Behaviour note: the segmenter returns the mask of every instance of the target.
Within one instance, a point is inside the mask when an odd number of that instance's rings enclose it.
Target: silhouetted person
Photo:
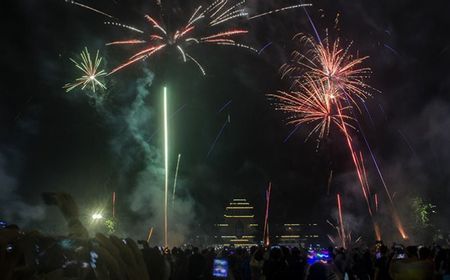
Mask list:
[[[281,249],[276,247],[271,249],[270,253],[269,258],[264,264],[263,268],[263,272],[266,278],[266,280],[273,280],[286,279],[287,273],[287,264],[285,260],[283,258]]]
[[[287,261],[288,261],[288,278],[286,279],[304,279],[306,264],[306,259],[302,258],[300,250],[296,247],[292,249],[290,257]]]
[[[375,274],[374,279],[377,280],[391,280],[391,278],[389,275],[389,264],[390,260],[388,254],[388,247],[384,245],[382,245],[379,249],[378,255],[376,256],[375,263]]]
[[[329,268],[328,264],[326,264],[321,262],[317,262],[313,264],[309,268],[307,280],[336,280],[338,279],[333,271]]]
[[[199,253],[199,249],[197,247],[193,248],[193,254],[189,257],[188,270],[189,280],[196,280],[205,279],[205,275],[204,275],[206,264],[205,258]]]

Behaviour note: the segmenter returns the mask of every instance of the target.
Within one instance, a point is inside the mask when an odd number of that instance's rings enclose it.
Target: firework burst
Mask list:
[[[344,47],[339,38],[332,42],[328,36],[320,42],[316,42],[310,35],[298,34],[293,39],[300,45],[300,50],[293,50],[290,61],[281,67],[282,77],[288,77],[293,80],[293,85],[304,82],[303,77],[306,73],[315,80],[327,82],[329,86],[337,87],[342,94],[340,96],[351,101],[355,107],[359,109],[359,102],[372,95],[372,92],[376,90],[365,83],[365,79],[369,77],[371,73],[371,69],[362,65],[369,56],[358,57],[350,53],[352,42]]]
[[[109,25],[132,32],[133,35],[107,43],[107,45],[117,45],[128,46],[137,48],[128,60],[114,68],[108,75],[162,52],[170,47],[178,52],[184,62],[192,61],[204,76],[206,74],[204,68],[197,59],[187,52],[192,46],[199,45],[216,45],[229,46],[247,49],[258,54],[258,51],[253,47],[241,42],[239,38],[249,32],[247,29],[234,27],[244,22],[266,16],[290,10],[312,6],[312,4],[299,4],[278,8],[254,15],[249,15],[246,8],[246,0],[216,0],[209,5],[205,6],[199,5],[190,16],[183,24],[175,28],[170,28],[167,19],[167,14],[162,11],[162,4],[160,0],[155,1],[159,7],[160,13],[157,17],[146,15],[144,17],[148,25],[141,29],[136,27],[118,22],[116,17],[90,6],[71,0],[65,0],[71,4],[80,7],[104,16],[112,20],[105,21],[105,24]],[[143,29],[148,29],[149,24],[151,32],[143,31]]]
[[[314,133],[318,132],[318,146],[321,139],[328,136],[332,123],[336,125],[344,138],[354,164],[362,192],[368,207],[368,212],[372,217],[372,211],[369,199],[370,195],[370,189],[365,174],[364,159],[361,153],[355,147],[349,128],[355,128],[348,121],[353,120],[358,121],[353,118],[353,108],[358,106],[355,96],[362,100],[368,96],[365,90],[368,86],[364,82],[365,75],[370,72],[370,68],[365,68],[360,65],[367,57],[353,59],[348,53],[349,47],[341,49],[337,40],[330,48],[329,39],[316,43],[312,37],[303,35],[297,35],[300,41],[309,46],[304,55],[297,51],[293,51],[291,62],[282,66],[281,70],[283,78],[287,76],[292,80],[291,88],[295,90],[299,89],[302,92],[280,93],[272,96],[276,97],[277,102],[275,108],[288,114],[288,124],[298,125],[312,122],[316,123],[308,135],[307,139]]]
[[[94,94],[97,87],[104,89],[106,89],[105,83],[100,80],[107,75],[106,71],[99,68],[102,62],[102,57],[99,56],[99,51],[97,50],[95,57],[93,60],[86,46],[80,55],[81,60],[77,61],[71,58],[70,59],[75,65],[82,73],[83,75],[75,80],[73,83],[68,83],[62,87],[68,92],[80,86],[83,91],[88,86]]]
[[[293,51],[290,63],[283,65],[281,69],[283,77],[289,77],[292,81],[291,88],[304,90],[302,94],[285,93],[277,96],[283,105],[276,107],[289,114],[289,124],[302,124],[317,121],[317,125],[309,133],[308,138],[315,132],[319,132],[319,140],[328,135],[331,124],[336,124],[345,140],[356,170],[362,193],[366,201],[369,213],[372,217],[372,211],[369,199],[370,195],[370,190],[365,171],[363,155],[355,147],[349,128],[355,128],[347,121],[356,120],[352,117],[354,109],[359,107],[356,98],[363,101],[370,94],[366,90],[369,86],[365,84],[364,80],[370,72],[370,68],[360,66],[367,57],[359,58],[354,58],[349,53],[350,44],[347,48],[341,48],[339,40],[330,44],[328,37],[320,42],[315,42],[312,37],[304,35],[297,35],[293,38],[298,39],[302,45],[306,45],[307,49],[303,55],[300,51]]]
[[[273,101],[275,109],[288,114],[287,123],[296,126],[304,124],[312,124],[312,128],[307,137],[308,140],[313,134],[318,134],[318,142],[329,134],[330,128],[334,123],[340,130],[345,130],[345,127],[353,127],[349,122],[353,118],[346,113],[350,107],[337,108],[336,103],[339,98],[339,92],[333,87],[329,87],[325,81],[315,79],[311,76],[306,76],[304,83],[298,84],[298,91],[292,92],[287,92],[279,91],[275,94],[268,95]]]
[[[114,22],[105,22],[107,23],[133,31],[137,37],[130,39],[114,41],[106,44],[109,45],[128,45],[141,46],[129,59],[112,70],[111,74],[116,72],[139,61],[146,59],[159,53],[170,47],[177,51],[184,62],[190,61],[194,63],[203,75],[205,75],[205,71],[203,66],[188,51],[190,47],[201,44],[222,45],[244,48],[256,52],[254,48],[239,42],[238,39],[249,32],[245,29],[228,28],[226,24],[233,20],[244,18],[248,15],[243,7],[244,1],[236,3],[229,3],[225,0],[219,0],[206,7],[198,6],[184,25],[174,30],[168,29],[164,23],[149,15],[145,15],[145,19],[152,29],[150,33],[144,32],[140,29]]]
[[[281,92],[271,96],[276,97],[277,101],[275,108],[289,114],[288,123],[298,125],[312,122],[316,122],[308,137],[313,133],[318,132],[320,139],[328,135],[331,124],[335,124],[339,127],[352,159],[359,182],[360,188],[367,205],[368,211],[371,216],[377,238],[381,238],[381,233],[378,225],[373,218],[372,204],[370,199],[371,193],[367,176],[363,152],[357,149],[348,127],[353,127],[347,122],[352,118],[360,128],[358,120],[353,118],[355,109],[361,112],[359,105],[367,99],[375,89],[366,84],[365,80],[371,75],[371,69],[362,65],[368,56],[359,58],[349,53],[352,44],[342,47],[339,39],[331,43],[328,36],[323,40],[315,41],[313,37],[307,35],[299,34],[293,37],[305,50],[296,50],[292,53],[290,62],[281,67],[282,77],[288,77],[292,82],[291,88],[294,92],[289,93]],[[393,208],[393,214],[396,226],[404,239],[406,234],[394,206],[388,189],[380,172],[364,134],[363,135]],[[294,91],[298,89],[302,90],[300,94]],[[378,208],[378,199],[374,206]]]

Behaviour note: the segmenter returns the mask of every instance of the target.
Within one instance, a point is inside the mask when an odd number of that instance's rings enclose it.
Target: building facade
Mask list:
[[[216,229],[216,233],[214,237],[216,245],[231,246],[229,245],[240,246],[251,246],[256,245],[261,238],[259,235],[259,226],[256,222],[254,211],[254,208],[247,199],[241,198],[233,198],[231,202],[226,206],[223,218],[223,222],[215,224]]]
[[[317,223],[285,223],[281,224],[275,224],[271,225],[270,230],[271,242],[272,244],[276,243],[277,244],[289,246],[293,246],[314,247],[323,242],[322,237],[319,233],[319,228]]]
[[[261,245],[263,237],[263,229],[264,225],[257,222],[259,220],[255,216],[255,209],[247,199],[243,198],[234,198],[226,206],[221,222],[214,225],[215,230],[214,237],[214,245],[223,246],[246,246]],[[276,244],[290,246],[316,247],[324,241],[319,233],[319,228],[318,223],[270,223],[269,217],[269,236],[270,244]]]

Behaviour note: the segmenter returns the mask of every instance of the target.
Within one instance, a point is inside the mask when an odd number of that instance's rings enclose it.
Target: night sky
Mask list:
[[[60,0],[6,1],[8,20],[2,26],[2,77],[0,101],[0,218],[28,227],[36,227],[49,232],[60,232],[63,227],[60,215],[42,203],[40,194],[45,191],[65,191],[73,195],[86,215],[100,205],[107,205],[113,191],[117,191],[119,220],[137,237],[150,225],[159,225],[162,182],[161,92],[164,85],[168,85],[170,112],[176,112],[170,120],[170,161],[172,178],[178,153],[182,153],[178,186],[179,210],[175,211],[176,234],[185,235],[220,221],[225,205],[234,197],[245,197],[255,204],[257,218],[262,219],[265,188],[270,180],[273,184],[271,216],[272,222],[316,222],[324,224],[326,219],[335,219],[335,193],[342,192],[349,221],[354,230],[362,234],[370,232],[367,213],[348,152],[342,139],[334,130],[317,151],[314,139],[305,143],[308,127],[301,127],[285,142],[292,128],[284,125],[285,117],[270,106],[265,94],[290,87],[288,82],[280,79],[279,69],[295,46],[291,39],[297,33],[313,33],[303,8],[244,23],[251,31],[244,41],[258,49],[270,43],[259,56],[246,50],[226,47],[198,47],[190,52],[205,66],[207,74],[204,78],[193,63],[184,64],[178,54],[172,51],[129,67],[110,76],[104,101],[100,106],[78,89],[66,94],[62,86],[76,78],[77,73],[69,58],[77,56],[86,45],[92,53],[97,48],[105,58],[107,69],[111,69],[127,58],[131,52],[122,47],[106,47],[104,43],[124,37],[128,32],[103,24],[104,17]],[[446,1],[365,1],[314,1],[308,11],[322,37],[327,27],[331,37],[353,44],[351,52],[371,56],[364,64],[372,68],[373,74],[367,82],[380,91],[367,101],[367,109],[359,117],[368,140],[401,212],[407,205],[409,197],[416,196],[437,205],[442,226],[448,226],[444,219],[450,215],[449,199],[450,157],[450,39],[448,35],[450,3]],[[105,0],[85,2],[120,18],[121,22],[137,26],[146,26],[143,14],[157,15],[157,7],[150,1]],[[199,1],[171,1],[171,25],[190,16]],[[252,1],[248,3],[249,11],[256,13],[296,3],[292,1]],[[380,193],[382,207],[388,203],[382,185],[367,153],[367,166],[372,189]],[[209,156],[208,151],[229,115],[230,120]],[[332,169],[331,195],[327,195],[327,183]],[[386,231],[392,230],[386,209]],[[340,21],[334,29],[337,13]],[[229,106],[219,111],[230,100]],[[365,148],[360,136],[358,142]]]

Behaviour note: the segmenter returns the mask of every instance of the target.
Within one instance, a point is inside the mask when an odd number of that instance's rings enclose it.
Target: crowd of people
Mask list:
[[[51,203],[59,206],[68,223],[68,235],[63,237],[46,236],[36,231],[21,231],[17,225],[5,225],[0,228],[0,279],[10,280],[59,279],[95,279],[104,280],[108,279],[151,280],[198,280],[221,279],[244,280],[289,280],[293,279],[312,280],[352,280],[404,280],[424,279],[437,280],[450,280],[450,250],[436,245],[431,247],[423,246],[412,246],[404,247],[398,243],[389,247],[378,241],[371,246],[360,245],[345,249],[341,248],[329,248],[327,257],[315,260],[311,259],[311,251],[301,247],[269,246],[254,246],[249,248],[233,247],[216,247],[200,248],[189,246],[178,248],[166,249],[159,247],[152,247],[145,241],[136,242],[130,238],[122,239],[112,235],[96,234],[94,238],[89,238],[86,230],[79,221],[76,204],[70,196],[58,194],[47,198]],[[224,261],[226,266],[220,268],[222,273],[214,275],[216,260]]]
[[[206,248],[201,250],[196,247],[174,248],[170,250],[159,247],[151,247],[146,241],[137,241],[99,234],[89,239],[80,239],[69,237],[50,237],[41,235],[37,232],[22,232],[17,226],[12,225],[0,230],[0,279],[10,280],[17,279],[120,279],[202,280],[219,279],[213,275],[214,260],[227,260],[226,279],[243,280],[260,280],[303,279],[308,280],[357,279],[361,280],[380,279],[392,280],[403,279],[439,279],[446,280],[450,279],[450,250],[439,247],[409,246],[394,245],[390,248],[379,242],[371,248],[361,246],[347,250],[330,248],[329,258],[312,262],[308,255],[308,250],[296,247],[289,248],[284,246],[254,247],[246,248],[236,247]]]

